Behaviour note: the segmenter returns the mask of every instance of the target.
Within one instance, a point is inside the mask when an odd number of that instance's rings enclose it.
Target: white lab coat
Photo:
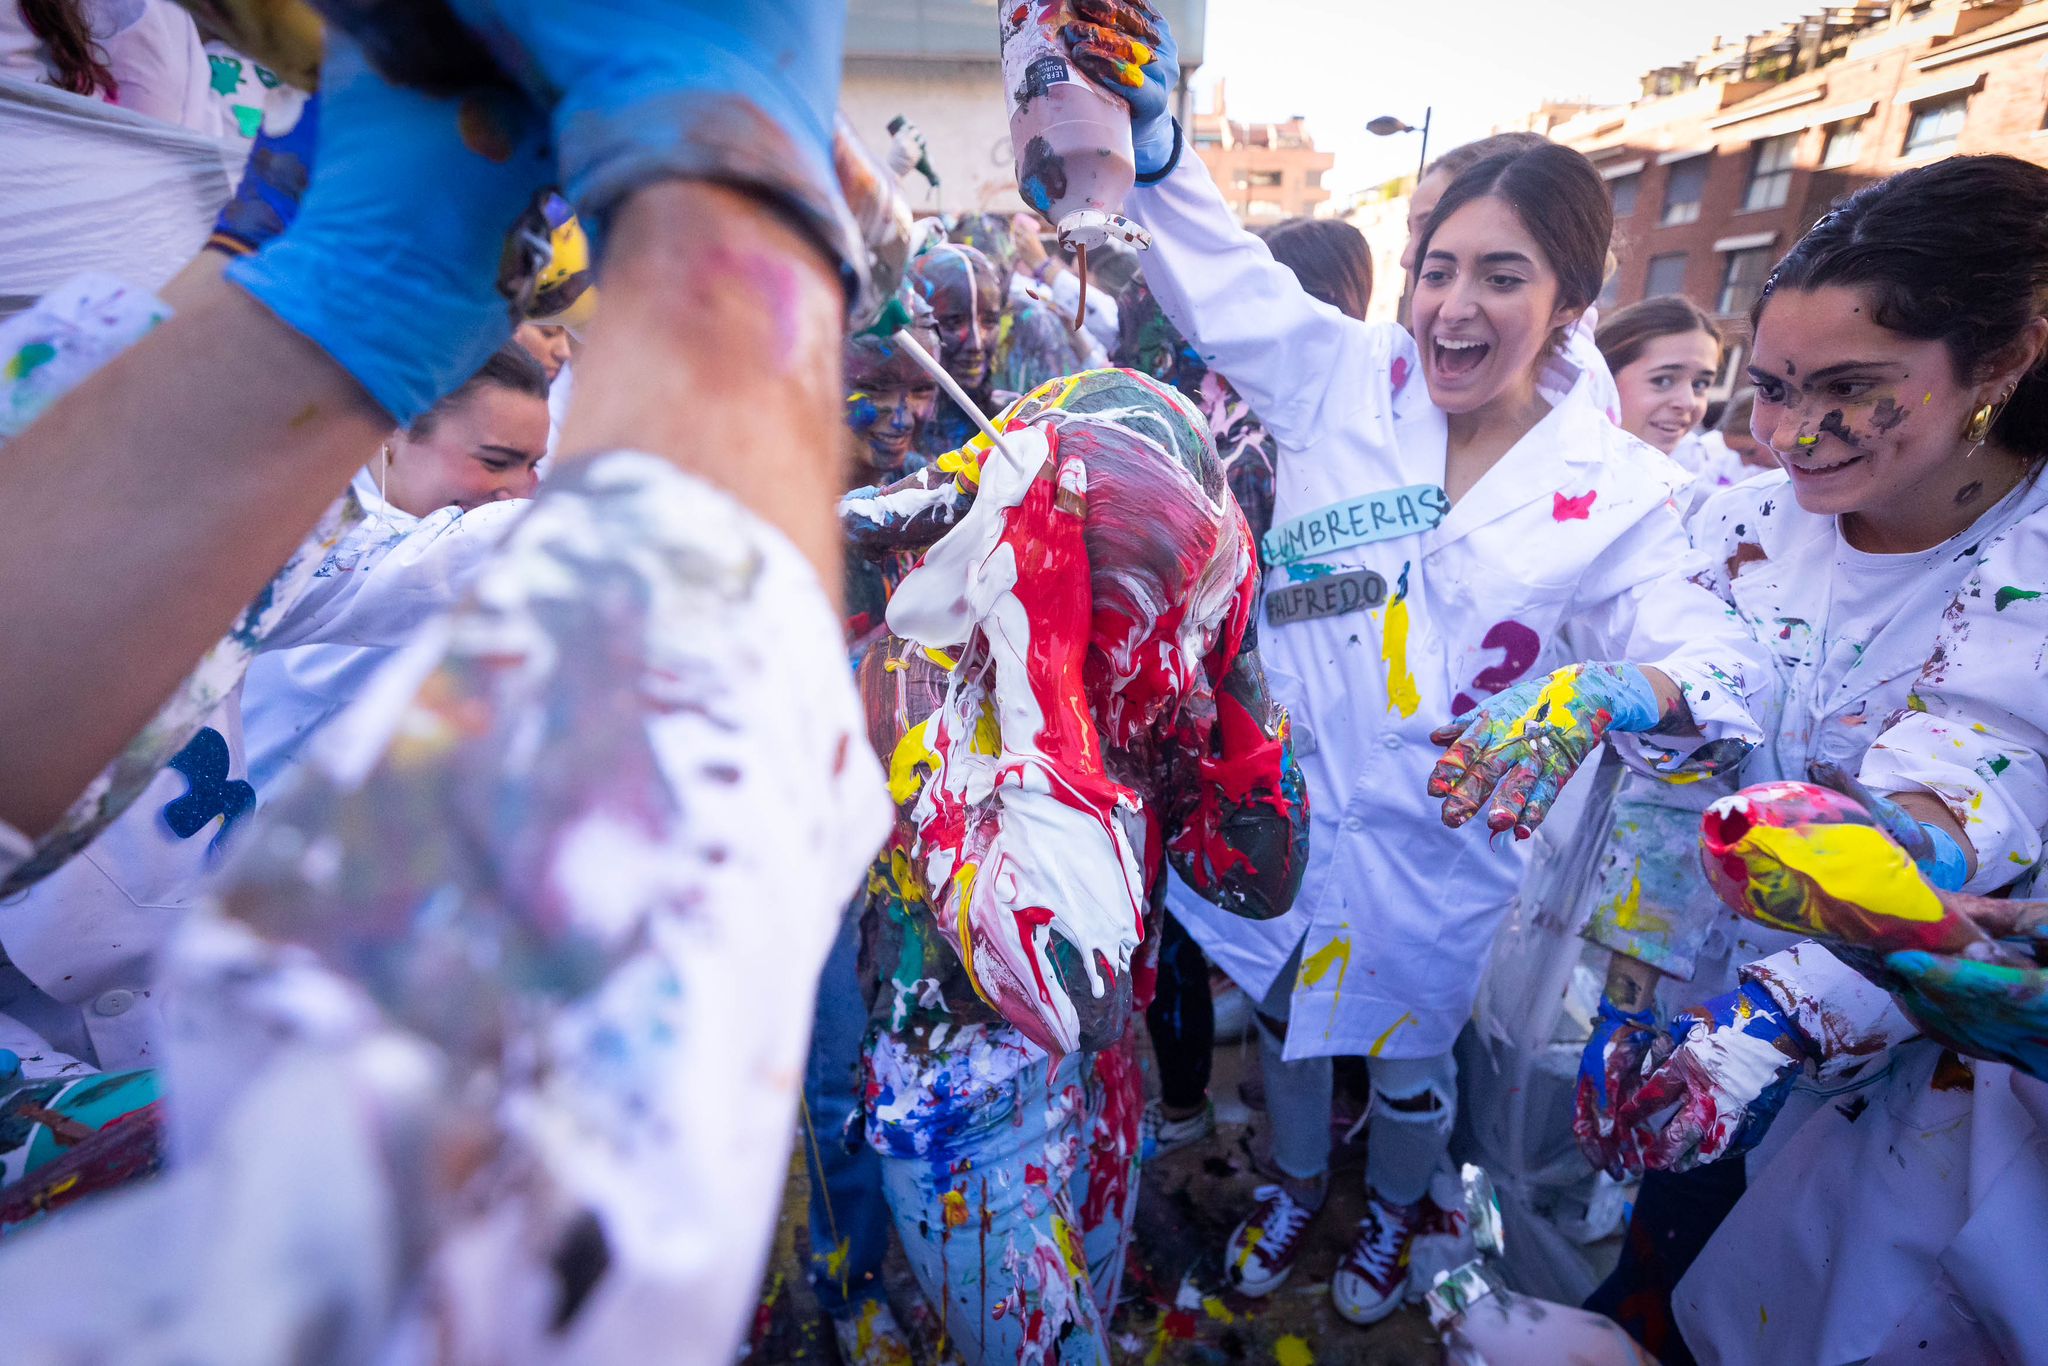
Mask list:
[[[1524,851],[1476,826],[1451,832],[1423,787],[1439,752],[1428,733],[1474,700],[1578,658],[1617,658],[1660,667],[1688,686],[1705,739],[1758,737],[1747,703],[1769,674],[1748,634],[1712,594],[1685,581],[1693,555],[1670,499],[1683,475],[1663,457],[1610,424],[1580,373],[1545,418],[1441,520],[1447,427],[1426,393],[1414,344],[1399,327],[1361,323],[1309,298],[1260,241],[1237,227],[1198,161],[1186,157],[1161,182],[1136,190],[1126,209],[1154,235],[1144,263],[1147,281],[1171,320],[1264,419],[1280,450],[1261,650],[1274,691],[1289,707],[1312,806],[1309,864],[1293,913],[1258,928],[1190,915],[1189,931],[1256,997],[1302,944],[1288,1056],[1352,1053],[1420,1058],[1446,1052],[1471,1009],[1488,945],[1525,869]],[[1305,617],[1287,606],[1356,609]]]
[[[252,783],[242,720],[243,686],[235,687],[195,737],[129,808],[82,851],[42,880],[0,904],[0,1047],[20,1053],[30,1078],[157,1065],[163,1026],[156,986],[158,953],[218,872],[230,837],[253,816],[270,782]],[[423,621],[454,602],[523,504],[497,504],[464,515],[451,508],[425,519],[369,520],[324,559],[306,591],[259,648],[271,652],[323,641],[353,653],[381,655],[406,641]]]
[[[1859,571],[1838,566],[1840,543],[1835,517],[1803,511],[1780,470],[1761,474],[1712,496],[1689,522],[1694,543],[1710,559],[1709,584],[1736,607],[1767,652],[1778,679],[1778,706],[1766,726],[1768,737],[1735,777],[1679,787],[1643,781],[1626,784],[1616,810],[1617,833],[1595,871],[1588,937],[1691,984],[1674,995],[1689,1004],[1734,987],[1734,967],[1786,947],[1796,939],[1735,916],[1721,905],[1697,868],[1698,815],[1710,802],[1742,785],[1777,780],[1807,781],[1810,761],[1828,760],[1855,774],[1890,717],[1905,710],[1957,592],[1984,576],[1978,561],[2015,526],[2041,524],[2037,534],[2048,542],[2048,482],[2026,484],[1986,510],[1966,532],[1919,558],[1929,562],[1884,595],[1892,611],[1871,631],[1829,622],[1839,574]],[[2017,874],[2013,862],[1994,859],[1971,889],[1994,890]],[[1995,647],[1994,656],[2025,668],[2040,651],[2038,635],[2032,652]],[[2005,627],[2013,615],[1986,604],[1987,627]],[[2000,583],[2013,582],[2000,567],[1987,566]],[[1957,675],[1977,677],[1983,670],[1965,665]],[[1986,738],[1961,728],[1973,745]],[[2025,773],[2042,772],[2038,758]]]

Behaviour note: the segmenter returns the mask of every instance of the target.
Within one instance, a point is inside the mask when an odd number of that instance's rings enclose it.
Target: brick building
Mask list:
[[[1334,165],[1334,154],[1317,150],[1299,115],[1278,123],[1243,123],[1228,118],[1224,80],[1216,81],[1212,110],[1195,113],[1190,131],[1190,143],[1241,220],[1254,227],[1300,216],[1312,216],[1331,196],[1322,184],[1323,175]]]
[[[1587,111],[1552,128],[1549,135],[1588,154],[1608,183],[1615,203],[1617,268],[1602,303],[1611,307],[1662,293],[1683,293],[1743,331],[1740,321],[1776,260],[1836,199],[1874,178],[1949,155],[2001,152],[2048,164],[2048,0],[1893,0],[1835,7],[1644,76],[1644,96],[1630,105]],[[1727,394],[1747,349],[1730,345],[1716,397]]]

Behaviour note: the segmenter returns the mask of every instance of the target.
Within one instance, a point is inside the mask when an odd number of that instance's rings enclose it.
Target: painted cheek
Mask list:
[[[847,420],[849,427],[856,431],[865,431],[874,426],[880,416],[872,399],[864,394],[849,397],[847,404]]]

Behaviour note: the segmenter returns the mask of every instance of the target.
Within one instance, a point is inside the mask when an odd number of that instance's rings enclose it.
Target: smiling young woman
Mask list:
[[[1620,426],[1667,455],[1673,455],[1706,416],[1707,396],[1721,362],[1722,339],[1713,321],[1691,301],[1673,294],[1638,301],[1602,320],[1596,342],[1615,378],[1622,405]]]

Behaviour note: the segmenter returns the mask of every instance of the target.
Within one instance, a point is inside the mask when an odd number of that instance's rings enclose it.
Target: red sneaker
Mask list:
[[[1258,1187],[1254,1193],[1259,1203],[1251,1216],[1234,1230],[1225,1248],[1225,1276],[1231,1287],[1248,1296],[1262,1297],[1278,1288],[1291,1272],[1305,1234],[1318,1211],[1297,1201],[1279,1184]]]
[[[1367,1214],[1358,1224],[1358,1234],[1330,1279],[1332,1300],[1339,1314],[1354,1324],[1367,1325],[1385,1318],[1403,1303],[1409,1281],[1411,1244],[1421,1220],[1423,1205],[1395,1206],[1368,1190]]]

